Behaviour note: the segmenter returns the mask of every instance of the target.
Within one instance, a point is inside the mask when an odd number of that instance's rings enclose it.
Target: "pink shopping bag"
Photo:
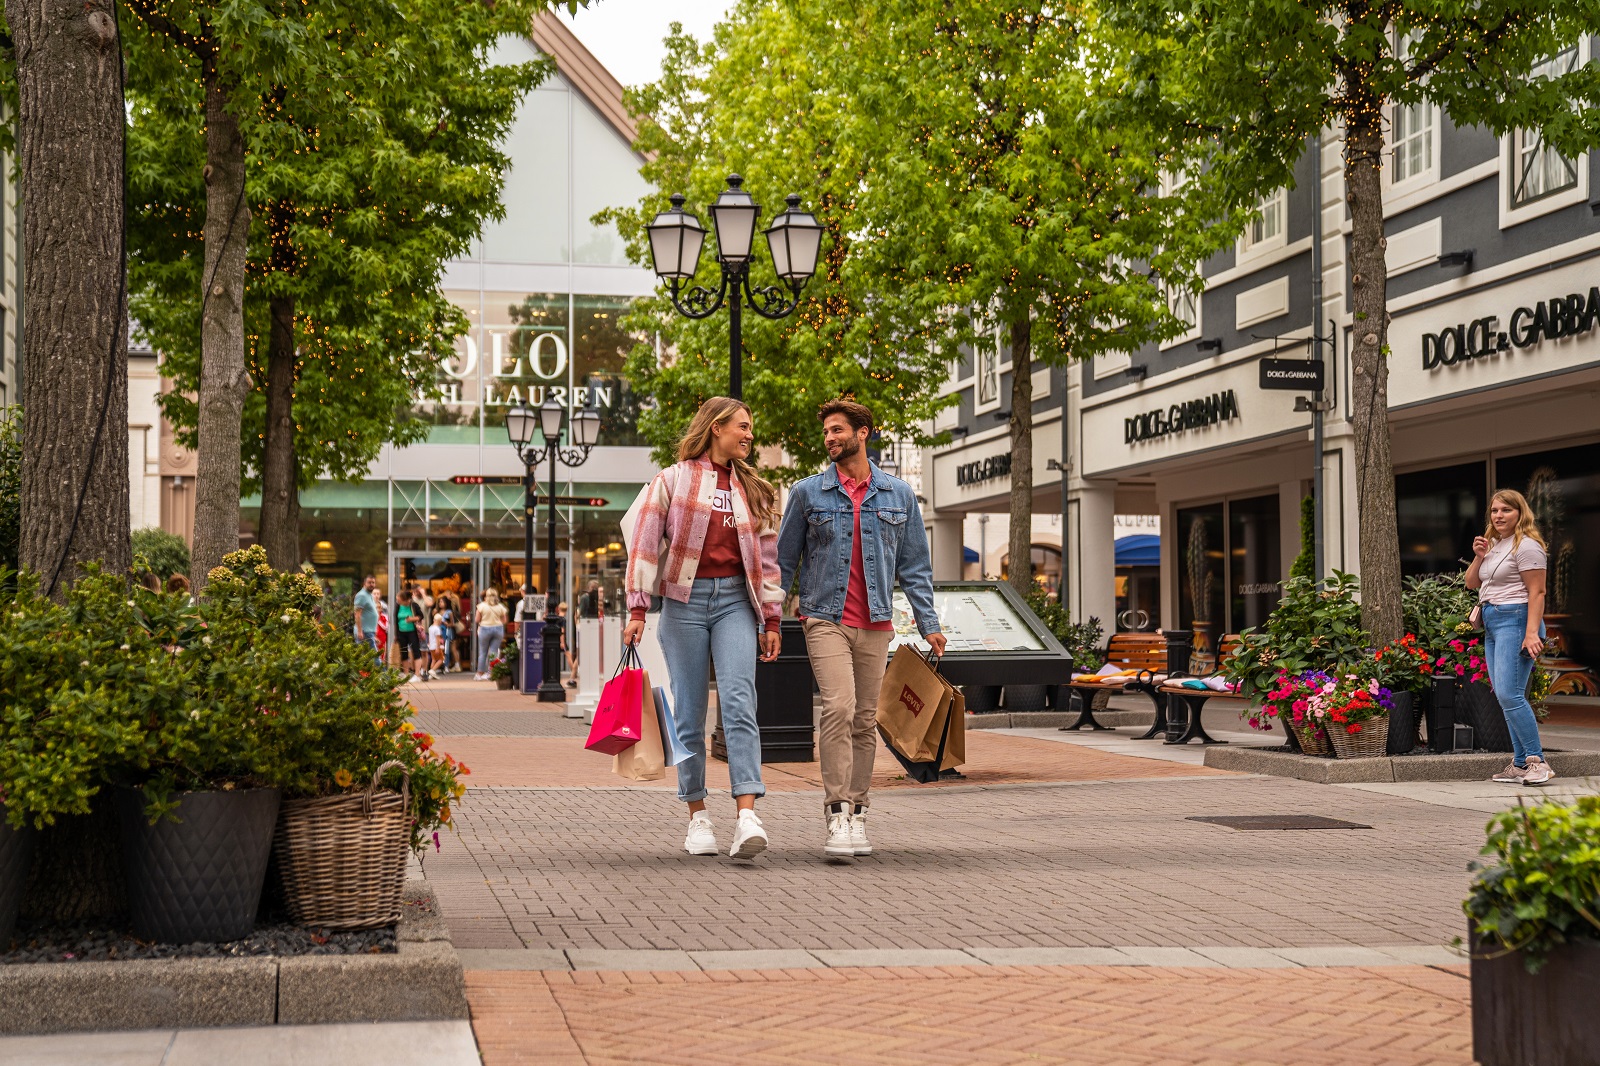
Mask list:
[[[614,755],[629,748],[641,739],[644,695],[649,682],[635,647],[625,646],[616,672],[603,688],[586,745],[587,749]]]

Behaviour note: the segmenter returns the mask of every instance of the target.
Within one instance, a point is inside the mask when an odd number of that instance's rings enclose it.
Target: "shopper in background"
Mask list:
[[[677,766],[678,795],[691,815],[684,847],[691,855],[713,855],[718,849],[710,816],[705,809],[705,726],[709,694],[709,669],[714,662],[718,684],[719,718],[727,746],[729,774],[738,815],[730,856],[750,859],[768,847],[768,837],[753,807],[765,790],[761,777],[760,734],[755,711],[756,657],[769,662],[778,655],[781,591],[777,561],[777,493],[749,464],[753,443],[751,412],[740,400],[716,396],[700,406],[680,444],[677,463],[657,476],[646,490],[633,535],[626,574],[629,620],[622,641],[632,646],[642,638],[652,595],[664,597],[659,638],[670,672],[677,737],[692,756]]]
[[[399,594],[396,612],[396,629],[399,660],[402,672],[410,672],[409,682],[420,682],[427,671],[427,666],[423,651],[423,629],[426,623],[420,607],[416,605],[413,593],[408,589],[403,589]]]
[[[483,593],[483,601],[477,606],[474,619],[477,633],[478,649],[476,680],[489,680],[490,660],[499,656],[505,636],[506,607],[500,603],[497,590],[490,588]]]
[[[1474,539],[1474,559],[1465,576],[1466,587],[1478,590],[1490,682],[1505,716],[1513,746],[1513,761],[1491,780],[1504,784],[1544,785],[1555,777],[1544,757],[1536,718],[1526,695],[1531,673],[1544,647],[1544,614],[1547,561],[1546,546],[1534,523],[1536,518],[1524,497],[1514,490],[1500,490],[1492,495],[1485,534]]]
[[[378,651],[378,626],[379,612],[376,597],[377,582],[374,576],[368,575],[365,579],[362,587],[355,595],[353,604],[357,631],[357,639],[371,647],[374,651]]]

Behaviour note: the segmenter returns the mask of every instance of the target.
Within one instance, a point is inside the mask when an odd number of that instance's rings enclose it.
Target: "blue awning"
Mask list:
[[[1138,534],[1117,538],[1114,543],[1116,566],[1160,566],[1160,536],[1152,534]]]
[[[980,559],[979,553],[975,550],[969,547],[963,546],[963,563],[978,563]]]

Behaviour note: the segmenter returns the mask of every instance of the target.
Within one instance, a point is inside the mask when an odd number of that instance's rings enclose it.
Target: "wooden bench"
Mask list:
[[[1149,739],[1157,734],[1157,726],[1163,726],[1159,731],[1165,733],[1165,744],[1186,744],[1191,740],[1198,739],[1204,744],[1227,744],[1211,737],[1203,730],[1202,715],[1204,705],[1211,700],[1247,702],[1247,698],[1229,691],[1202,690],[1183,686],[1169,681],[1156,688],[1156,694],[1166,702],[1165,715],[1158,714],[1158,724],[1140,739]],[[1221,672],[1220,667],[1238,652],[1241,642],[1237,635],[1228,635],[1223,638],[1217,660],[1220,668],[1206,677],[1215,676]]]
[[[1168,663],[1167,640],[1163,634],[1136,632],[1115,633],[1109,640],[1104,656],[1107,664],[1139,672],[1136,676],[1120,679],[1112,684],[1083,680],[1069,682],[1066,686],[1079,704],[1080,716],[1076,723],[1062,728],[1067,732],[1081,729],[1104,730],[1109,728],[1094,719],[1094,702],[1089,693],[1140,693],[1149,697],[1156,708],[1157,719],[1165,722],[1165,703],[1158,695],[1153,676],[1167,673]]]

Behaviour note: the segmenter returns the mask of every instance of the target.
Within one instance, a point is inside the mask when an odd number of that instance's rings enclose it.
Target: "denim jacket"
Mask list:
[[[850,574],[855,505],[841,485],[836,465],[823,472],[802,480],[792,488],[777,539],[782,588],[790,589],[798,567],[800,578],[800,612],[807,617],[840,622]],[[875,622],[892,619],[892,592],[897,579],[909,602],[919,631],[924,635],[941,632],[933,601],[930,551],[917,500],[909,485],[871,465],[870,483],[860,511],[863,565],[870,618]]]

